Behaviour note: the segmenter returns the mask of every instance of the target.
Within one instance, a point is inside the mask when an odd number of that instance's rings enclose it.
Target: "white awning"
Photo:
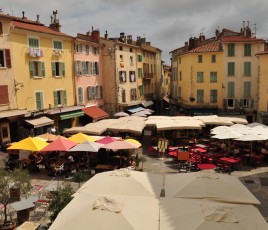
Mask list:
[[[25,110],[8,110],[6,111],[1,111],[0,114],[0,118],[5,118],[15,116],[24,115],[28,112]]]
[[[150,101],[142,101],[142,104],[144,107],[148,107],[154,104],[153,101],[149,100]]]
[[[54,124],[54,121],[44,116],[39,118],[28,120],[24,120],[28,123],[34,126],[34,128],[37,128],[45,126]]]

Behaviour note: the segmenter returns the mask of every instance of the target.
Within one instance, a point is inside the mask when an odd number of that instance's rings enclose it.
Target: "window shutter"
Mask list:
[[[87,98],[89,102],[91,99],[91,87],[87,87]]]
[[[6,65],[7,68],[11,68],[11,61],[10,50],[9,49],[5,49],[5,53]]]
[[[56,75],[56,63],[54,62],[52,62],[52,76],[55,77]]]
[[[2,36],[3,32],[3,25],[1,21],[0,23],[0,33]]]
[[[101,85],[100,87],[100,99],[104,98],[103,97],[103,89]]]
[[[62,69],[61,73],[62,71],[62,76],[65,77],[65,63],[61,63],[61,71]]]
[[[64,106],[68,105],[67,104],[67,95],[66,90],[63,90],[63,96]]]
[[[95,98],[95,88],[93,87],[91,87],[91,90],[92,100],[96,99]]]
[[[36,94],[36,109],[38,110],[43,109],[43,107],[42,103],[43,105],[42,100],[42,92],[36,92],[35,96]]]
[[[78,75],[79,74],[78,61],[75,61],[75,74]]]
[[[44,77],[45,77],[45,63],[43,62],[41,62],[41,74],[42,72],[41,76]]]
[[[34,65],[32,61],[29,61],[29,65],[30,77],[32,78],[34,75]]]
[[[58,106],[58,102],[57,91],[55,91],[53,92],[54,100],[54,106],[57,107]]]
[[[6,85],[0,85],[0,104],[8,104],[9,102],[8,86]]]

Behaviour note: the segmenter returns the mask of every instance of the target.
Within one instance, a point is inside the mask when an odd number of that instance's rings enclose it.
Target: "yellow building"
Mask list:
[[[168,97],[170,94],[170,87],[171,71],[171,67],[167,65],[163,64],[163,76],[161,80],[161,94],[160,92],[161,97]]]
[[[222,82],[222,78],[223,68],[222,64],[223,60],[223,53],[220,45],[220,41],[213,41],[208,44],[202,45],[187,52],[178,52],[175,59],[172,63],[176,62],[175,67],[176,74],[173,78],[171,92],[172,97],[180,104],[180,108],[183,109],[185,114],[195,115],[218,114],[218,109],[223,107]],[[178,86],[174,86],[174,82],[178,82]],[[186,50],[188,50],[188,43],[186,43]]]
[[[79,106],[75,106],[74,76],[73,51],[74,38],[64,33],[60,32],[60,26],[59,21],[56,17],[57,12],[53,12],[52,22],[49,27],[39,22],[39,15],[36,22],[30,21],[23,15],[23,20],[13,20],[11,24],[10,31],[12,46],[12,51],[14,74],[16,82],[22,86],[16,93],[18,108],[25,109],[29,112],[22,123],[20,131],[24,130],[21,136],[34,135],[48,131],[50,127],[54,125],[58,128],[59,132],[62,132],[64,128],[69,128],[77,124],[77,117],[84,115]]]
[[[268,60],[268,51],[263,51],[263,52],[257,54],[259,66],[258,89],[258,101],[257,105],[258,115],[257,121],[266,125],[268,125],[268,77],[267,79],[268,73],[268,64],[267,66]]]

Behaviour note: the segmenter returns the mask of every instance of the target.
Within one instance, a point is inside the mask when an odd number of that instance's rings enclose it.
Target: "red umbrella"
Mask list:
[[[105,137],[96,141],[95,142],[103,144],[108,144],[117,140],[118,139],[108,136]]]
[[[67,138],[63,137],[59,137],[59,138],[52,142],[40,151],[42,152],[55,151],[67,151],[74,146],[78,144],[77,143],[69,140]]]

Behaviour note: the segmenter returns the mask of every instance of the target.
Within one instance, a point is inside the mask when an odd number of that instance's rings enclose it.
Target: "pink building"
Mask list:
[[[102,50],[101,46],[99,42],[100,34],[98,30],[92,30],[92,32],[87,32],[87,34],[79,34],[78,32],[75,42],[75,50],[74,54],[75,68],[75,81],[76,101],[77,105],[83,105],[86,107],[84,111],[87,116],[83,117],[81,123],[86,124],[95,120],[104,118],[103,113],[99,114],[100,109],[103,107],[104,103],[102,89],[103,89],[102,72],[100,67],[101,65],[101,54]]]

